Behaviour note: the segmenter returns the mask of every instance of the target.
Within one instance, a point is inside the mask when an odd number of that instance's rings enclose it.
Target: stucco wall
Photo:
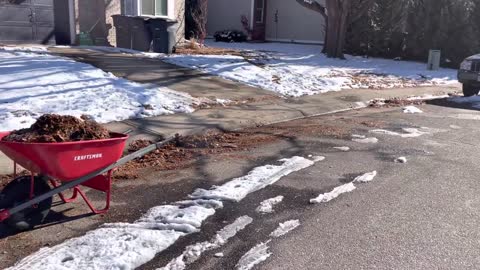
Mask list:
[[[242,30],[243,32],[243,27],[241,23],[241,16],[244,15],[250,20],[251,16],[252,3],[251,0],[208,0],[208,12],[207,31],[209,36],[211,36],[217,31],[229,29]]]
[[[304,7],[292,0],[267,0],[266,39],[269,40],[292,41],[303,42],[308,41],[319,42],[323,42],[324,38],[324,21],[321,15]],[[275,14],[278,9],[278,25],[275,21]]]

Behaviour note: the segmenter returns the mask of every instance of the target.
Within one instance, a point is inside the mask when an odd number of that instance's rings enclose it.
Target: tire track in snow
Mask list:
[[[156,270],[181,270],[185,269],[188,265],[193,263],[201,257],[203,253],[211,250],[219,248],[227,243],[229,239],[235,236],[238,232],[242,230],[247,226],[252,223],[253,219],[248,216],[243,216],[236,219],[233,223],[226,226],[221,230],[209,241],[202,242],[187,246],[182,254],[176,258],[172,260],[165,266]]]

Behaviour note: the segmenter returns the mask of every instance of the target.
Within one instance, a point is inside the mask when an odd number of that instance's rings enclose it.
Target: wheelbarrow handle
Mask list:
[[[152,144],[135,152],[123,157],[116,162],[102,169],[100,169],[89,174],[69,182],[67,182],[41,195],[37,196],[32,199],[28,201],[18,205],[10,209],[5,209],[0,212],[0,222],[6,219],[11,215],[19,212],[23,210],[41,202],[51,197],[64,191],[75,187],[97,176],[105,173],[111,170],[137,158],[141,157],[157,149],[161,148],[175,139],[175,137],[171,137],[155,144]],[[44,175],[45,179],[54,179],[48,175]]]

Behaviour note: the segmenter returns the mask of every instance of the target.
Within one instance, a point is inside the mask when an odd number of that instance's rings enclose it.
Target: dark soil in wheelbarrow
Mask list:
[[[15,131],[2,139],[4,141],[38,143],[48,143],[65,142],[89,140],[106,139],[110,138],[109,131],[97,123],[92,120],[86,119],[82,119],[71,116],[65,116],[53,114],[45,114],[39,118],[30,128]]]

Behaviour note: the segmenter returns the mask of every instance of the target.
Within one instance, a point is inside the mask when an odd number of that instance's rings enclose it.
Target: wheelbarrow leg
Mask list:
[[[73,189],[73,193],[71,197],[69,198],[64,198],[66,197],[62,194],[64,193],[58,193],[59,196],[64,203],[70,203],[76,200],[78,196],[78,188],[76,187],[74,188]],[[58,185],[54,180],[50,180],[51,185],[55,188],[59,187],[58,186]]]
[[[81,185],[83,185],[98,191],[104,192],[106,196],[106,203],[104,209],[99,209],[95,208],[84,192],[78,187],[75,188],[93,213],[98,214],[102,214],[108,211],[110,207],[111,191],[111,179],[112,171],[108,171],[106,176],[102,175],[98,176]]]

